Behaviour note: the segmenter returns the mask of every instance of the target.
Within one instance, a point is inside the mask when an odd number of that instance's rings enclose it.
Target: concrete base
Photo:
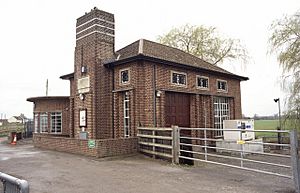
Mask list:
[[[204,149],[202,147],[198,147],[194,146],[192,147],[192,151],[197,152],[199,152],[204,153]],[[198,159],[203,160],[203,155],[195,154],[194,153],[193,158],[194,158]],[[194,161],[194,166],[203,166],[203,163],[198,161]]]
[[[239,143],[238,145],[236,141],[227,141],[221,140],[223,141],[217,141],[216,143],[216,147],[223,148],[238,150],[241,150],[241,146]],[[246,143],[242,145],[244,146],[243,147],[244,151],[261,152],[263,152],[263,145],[261,144],[250,144]],[[229,153],[238,153],[238,152],[226,150],[221,150],[217,149],[217,152],[222,153],[224,152]],[[254,140],[251,140],[251,142],[257,142],[262,143],[262,139],[258,139]]]

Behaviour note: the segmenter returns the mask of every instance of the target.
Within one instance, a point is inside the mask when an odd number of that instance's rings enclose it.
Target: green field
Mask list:
[[[279,120],[255,120],[254,126],[255,130],[277,130],[277,127],[279,127]],[[263,132],[256,132],[256,137],[260,137],[267,136],[265,137],[273,136],[277,136],[277,133]],[[291,125],[283,121],[282,124],[283,124],[282,127],[284,130],[289,130],[291,129]]]
[[[255,120],[254,125],[255,130],[277,130],[277,127],[279,127],[279,120]],[[256,132],[255,134],[259,139],[259,137],[268,136],[274,136],[278,135],[276,133],[262,132]]]

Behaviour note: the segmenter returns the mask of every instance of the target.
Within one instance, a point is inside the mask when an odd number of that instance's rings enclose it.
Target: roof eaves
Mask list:
[[[176,66],[183,67],[191,69],[196,69],[211,73],[220,74],[220,75],[229,76],[243,81],[250,80],[248,79],[250,78],[241,76],[228,72],[229,73],[223,72],[221,72],[203,68],[192,65],[184,64],[166,60],[161,59],[149,56],[147,56],[143,54],[138,54],[138,55],[120,60],[118,60],[108,63],[105,64],[106,67],[112,67],[116,65],[119,65],[133,61],[139,60],[142,59],[153,62],[155,62],[163,64]]]
[[[74,73],[75,72],[64,75],[60,76],[61,79],[66,80],[71,80],[69,79],[74,78]]]
[[[67,100],[71,97],[67,96],[40,96],[38,97],[32,97],[25,99],[29,102],[34,102],[40,100]]]

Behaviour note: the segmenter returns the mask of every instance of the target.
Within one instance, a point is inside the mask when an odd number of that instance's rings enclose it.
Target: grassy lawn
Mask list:
[[[279,120],[255,120],[254,125],[255,130],[277,130],[277,127],[279,127]],[[277,136],[277,133],[263,132],[257,132],[255,133],[256,137],[270,136],[275,136],[273,137]]]
[[[276,130],[279,125],[279,120],[255,120],[255,129],[260,130]]]
[[[277,130],[277,127],[279,127],[279,120],[255,120],[254,126],[255,130]],[[256,138],[259,138],[264,136],[268,137],[272,136],[277,137],[277,133],[263,132],[255,132]],[[285,130],[290,130],[292,128],[291,123],[290,125],[287,121],[286,123],[282,122],[284,131]]]

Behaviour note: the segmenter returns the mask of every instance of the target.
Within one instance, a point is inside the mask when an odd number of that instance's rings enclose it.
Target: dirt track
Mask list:
[[[96,193],[100,192],[109,193],[134,193],[138,192],[147,193],[171,193],[226,192],[230,193],[239,192],[247,193],[260,192],[266,193],[271,192],[283,192],[281,193],[294,192],[292,180],[272,176],[212,165],[204,165],[196,167],[181,166],[173,165],[167,162],[153,160],[140,155],[133,156],[101,159],[96,159],[75,155],[33,148],[31,144],[26,144],[14,146],[4,144],[0,144],[0,171],[29,181],[30,185],[30,193]]]

